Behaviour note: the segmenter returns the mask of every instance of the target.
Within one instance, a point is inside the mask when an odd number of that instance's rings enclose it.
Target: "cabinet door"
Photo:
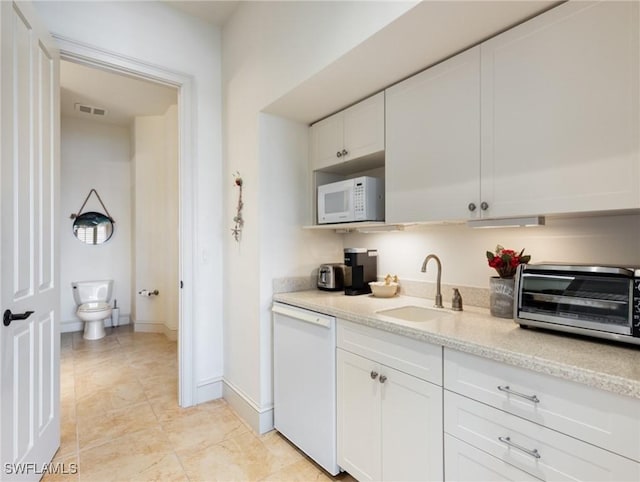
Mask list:
[[[381,366],[367,359],[337,348],[337,441],[338,465],[360,481],[381,481],[380,404],[380,384],[377,378]],[[372,373],[376,373],[376,378],[372,378]]]
[[[498,216],[593,211],[640,207],[640,150],[639,95],[640,57],[639,2],[568,2],[482,44],[482,171],[481,198],[489,204],[488,216]]]
[[[442,388],[438,386],[383,365],[378,381],[385,381],[381,384],[382,432],[382,481],[441,481],[443,477],[442,398]]]
[[[310,144],[311,170],[317,170],[342,162],[343,136],[343,113],[338,113],[315,124],[310,127],[311,140]],[[337,156],[340,152],[340,157]]]
[[[385,118],[384,92],[381,92],[345,110],[343,114],[344,138],[343,146],[346,152],[342,159],[346,161],[352,160],[376,153],[385,150]]]
[[[385,153],[386,201],[386,222],[410,222],[466,219],[478,216],[479,209],[469,212],[468,203],[479,204],[480,154],[480,49],[476,47],[408,79],[386,90],[386,149]]]
[[[445,481],[450,482],[458,481],[463,482],[512,481],[517,482],[531,482],[540,480],[519,469],[468,444],[445,433],[445,463]]]

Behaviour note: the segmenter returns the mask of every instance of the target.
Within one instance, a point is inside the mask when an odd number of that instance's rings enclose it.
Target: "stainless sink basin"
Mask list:
[[[377,311],[377,314],[412,322],[422,322],[444,317],[446,316],[450,316],[450,313],[441,309],[434,309],[417,306],[410,305]]]

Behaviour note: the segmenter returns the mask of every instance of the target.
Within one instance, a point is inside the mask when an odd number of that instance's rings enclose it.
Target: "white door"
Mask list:
[[[480,216],[480,47],[469,50],[387,89],[386,96],[386,221],[391,222],[411,222],[474,219]]]
[[[481,197],[488,205],[487,214],[492,217],[537,214],[614,210],[640,207],[640,7],[638,2],[568,2],[481,44],[482,69],[481,78],[482,128]]]
[[[59,331],[58,238],[59,111],[58,53],[48,34],[38,23],[31,4],[0,2],[0,112],[0,167],[1,247],[0,306],[4,315],[0,331],[0,480],[39,480],[45,464],[50,462],[59,445],[60,437],[59,392]],[[33,312],[27,319],[14,319],[7,327],[9,311],[18,316]]]
[[[356,159],[368,155],[383,151],[385,147],[385,92],[381,92],[345,110],[343,114],[343,144],[345,152],[341,153],[345,161]]]
[[[385,380],[381,385],[382,438],[382,481],[438,481],[443,480],[442,387],[433,384],[383,365],[379,381]]]
[[[310,130],[311,136],[311,166],[312,170],[317,170],[338,164],[343,161],[341,152],[343,148],[343,113],[338,113],[311,126]]]
[[[381,481],[380,392],[380,384],[378,380],[381,366],[373,361],[337,348],[337,441],[338,465],[359,481]]]

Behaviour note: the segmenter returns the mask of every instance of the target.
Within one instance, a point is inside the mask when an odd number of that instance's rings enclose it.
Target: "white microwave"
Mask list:
[[[318,198],[317,203],[318,213],[318,224],[339,223],[363,221],[384,221],[384,185],[382,179],[366,176],[355,178],[323,185],[318,187]]]

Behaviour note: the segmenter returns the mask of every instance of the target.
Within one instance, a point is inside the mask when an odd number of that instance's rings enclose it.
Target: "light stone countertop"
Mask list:
[[[520,328],[513,320],[492,317],[486,309],[465,307],[463,312],[454,312],[445,308],[442,317],[430,321],[411,322],[376,314],[380,310],[410,305],[433,309],[433,301],[415,297],[401,296],[390,298],[376,298],[371,295],[345,296],[342,292],[336,293],[310,290],[296,292],[275,294],[273,300],[280,302],[335,316],[339,318],[382,330],[484,357],[515,366],[525,368],[616,393],[640,399],[640,347],[580,337],[554,332]]]

